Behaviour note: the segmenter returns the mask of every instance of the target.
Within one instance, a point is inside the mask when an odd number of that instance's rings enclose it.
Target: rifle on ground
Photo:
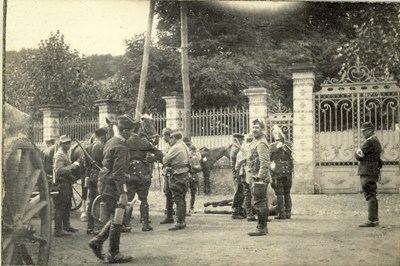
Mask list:
[[[212,202],[208,202],[203,204],[205,208],[206,207],[210,206],[215,207],[230,206],[232,205],[232,201],[234,200],[230,199],[229,200],[225,200]]]

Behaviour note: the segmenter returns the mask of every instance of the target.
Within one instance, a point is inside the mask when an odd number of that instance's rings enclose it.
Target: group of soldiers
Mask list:
[[[258,119],[252,121],[252,133],[245,136],[238,133],[233,134],[233,142],[230,154],[230,160],[233,176],[233,181],[235,189],[232,204],[232,219],[242,219],[247,218],[248,221],[258,221],[255,232],[249,232],[249,236],[262,236],[268,233],[267,225],[269,212],[268,207],[267,187],[270,183],[276,194],[278,215],[275,219],[290,219],[292,203],[290,193],[292,185],[293,160],[292,153],[291,144],[285,140],[285,136],[282,131],[278,126],[274,126],[272,131],[274,142],[269,145],[265,133],[265,125],[262,120]]]
[[[166,197],[166,217],[160,224],[174,224],[167,230],[174,231],[186,228],[186,215],[191,215],[194,211],[195,198],[198,187],[201,155],[187,137],[182,139],[182,132],[168,128],[163,129],[163,139],[166,143],[165,150],[161,151],[151,143],[143,133],[134,134],[135,121],[126,116],[119,116],[114,124],[112,137],[107,140],[107,130],[103,128],[97,129],[94,134],[94,140],[84,148],[86,156],[74,162],[70,161],[71,138],[65,135],[61,136],[59,140],[59,149],[55,152],[53,160],[44,164],[53,166],[54,175],[53,189],[58,192],[53,196],[55,208],[55,237],[61,237],[68,236],[79,231],[71,226],[69,216],[71,206],[72,186],[84,164],[85,171],[84,188],[88,190],[88,207],[87,234],[95,236],[88,242],[90,247],[98,258],[105,259],[102,249],[103,244],[109,237],[109,251],[107,257],[109,263],[122,263],[131,261],[132,257],[123,255],[119,252],[120,235],[123,230],[129,231],[133,205],[129,203],[137,196],[140,202],[140,218],[143,232],[154,230],[150,224],[148,197],[151,182],[153,162],[159,161],[163,163],[164,190]],[[109,218],[105,220],[100,230],[95,230],[95,221],[90,211],[97,195],[101,195],[102,207],[100,211],[107,214]],[[186,210],[186,194],[190,189],[190,210]],[[174,203],[176,207],[177,222],[174,221]]]
[[[194,212],[195,197],[198,186],[198,174],[201,170],[201,155],[187,137],[183,138],[181,131],[168,128],[163,129],[163,139],[167,145],[164,151],[158,150],[146,137],[146,135],[133,133],[135,121],[126,116],[120,116],[114,123],[112,137],[107,140],[107,130],[100,128],[95,131],[95,140],[86,147],[85,161],[79,160],[71,163],[68,152],[71,145],[71,139],[67,136],[61,136],[59,140],[60,147],[54,155],[53,163],[54,177],[54,185],[58,193],[54,196],[55,212],[55,237],[67,236],[77,231],[70,223],[69,213],[71,206],[72,184],[83,164],[85,164],[85,186],[89,191],[89,211],[95,198],[100,194],[102,199],[102,205],[109,218],[103,224],[99,231],[95,233],[94,220],[91,214],[88,215],[87,234],[95,234],[88,243],[95,255],[102,260],[106,257],[102,252],[103,243],[109,238],[109,250],[107,257],[109,263],[122,263],[131,261],[132,257],[121,254],[119,249],[121,232],[124,226],[128,228],[132,213],[132,207],[127,205],[137,194],[140,201],[140,216],[143,232],[154,230],[150,224],[148,197],[151,180],[153,162],[158,161],[163,163],[164,191],[166,198],[166,216],[159,224],[174,224],[167,230],[174,231],[186,228],[186,216]],[[270,183],[277,197],[278,215],[275,219],[291,219],[291,211],[292,205],[290,191],[292,186],[293,156],[291,146],[278,126],[274,126],[273,131],[274,142],[269,145],[265,133],[266,126],[262,120],[256,119],[251,122],[252,133],[246,136],[239,134],[235,134],[230,156],[235,188],[235,192],[232,206],[233,210],[232,219],[258,220],[255,231],[249,232],[249,236],[262,236],[267,234],[268,208],[267,188]],[[382,150],[379,141],[373,133],[373,125],[366,123],[362,129],[366,140],[356,154],[356,158],[361,162],[359,168],[363,190],[369,206],[369,221],[362,227],[373,227],[378,225],[378,203],[376,197],[376,184],[381,166],[380,155]],[[186,194],[189,190],[191,195],[189,213],[186,204]],[[176,223],[174,219],[174,203],[176,207]],[[245,210],[245,216],[241,213],[243,205]]]

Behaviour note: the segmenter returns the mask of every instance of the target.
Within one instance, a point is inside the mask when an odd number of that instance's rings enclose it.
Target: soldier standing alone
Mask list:
[[[378,201],[376,197],[377,193],[377,182],[379,181],[380,173],[382,166],[382,162],[380,158],[382,151],[381,143],[374,133],[374,127],[372,123],[368,122],[362,125],[361,130],[365,139],[361,146],[361,148],[356,151],[355,158],[359,161],[358,172],[357,174],[360,175],[360,179],[364,196],[368,203],[368,221],[364,224],[359,225],[359,227],[375,227],[379,225],[378,208]]]
[[[271,185],[274,190],[277,197],[278,215],[275,219],[291,219],[291,212],[292,204],[290,192],[292,185],[292,178],[293,164],[292,151],[289,143],[286,143],[284,135],[280,128],[276,124],[273,127],[273,132],[272,132],[275,142],[271,144],[270,149],[271,172],[272,178],[272,183]]]

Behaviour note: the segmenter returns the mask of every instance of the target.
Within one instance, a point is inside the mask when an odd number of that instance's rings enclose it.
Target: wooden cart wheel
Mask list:
[[[51,243],[51,208],[47,177],[44,171],[40,156],[39,151],[27,138],[6,138],[4,141],[3,181],[2,202],[2,264],[5,265],[46,265],[48,262]]]

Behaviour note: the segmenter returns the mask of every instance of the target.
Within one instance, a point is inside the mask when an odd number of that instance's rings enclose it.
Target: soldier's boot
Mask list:
[[[63,228],[66,232],[69,232],[74,233],[80,231],[77,229],[72,227],[70,223],[70,212],[71,211],[67,210],[62,214]]]
[[[286,220],[287,219],[291,219],[291,214],[292,204],[291,197],[290,193],[288,193],[284,195],[285,207]]]
[[[151,231],[154,229],[150,226],[149,215],[149,206],[147,202],[143,201],[142,200],[140,207],[140,211],[142,219],[142,231]]]
[[[173,214],[173,201],[167,199],[166,204],[166,217],[159,223],[162,224],[169,224],[174,223]]]
[[[275,217],[275,219],[286,219],[285,209],[284,204],[284,198],[282,194],[278,194],[280,195],[277,195],[277,202],[278,216]]]
[[[368,201],[368,222],[364,224],[359,225],[359,227],[375,227],[379,225],[378,210],[378,200],[375,198],[370,198]]]
[[[176,209],[177,223],[181,224],[185,224],[186,214],[186,202],[185,200],[181,200],[183,201],[177,203],[176,205]]]
[[[133,211],[133,207],[129,205],[126,209],[125,214],[124,212],[124,216],[123,223],[122,232],[130,232],[131,230],[132,229],[130,225]]]
[[[120,242],[120,238],[122,229],[122,225],[111,223],[110,231],[109,236],[110,237],[109,244],[109,252],[107,257],[109,263],[124,263],[129,262],[133,259],[132,258],[131,256],[125,256],[121,254],[119,250]]]
[[[263,236],[267,234],[268,233],[267,226],[268,213],[268,209],[264,208],[257,211],[258,217],[258,224],[255,231],[251,232],[248,233],[249,236]]]
[[[96,257],[97,257],[102,260],[104,259],[104,255],[102,252],[102,248],[104,241],[108,238],[110,230],[111,224],[112,223],[111,220],[107,222],[98,234],[89,241],[89,246],[93,251]]]
[[[55,210],[54,219],[54,225],[55,227],[54,232],[54,236],[56,237],[60,237],[69,236],[72,234],[63,230],[62,229],[62,214],[61,210],[57,209]]]
[[[240,208],[238,208],[235,206],[233,206],[232,211],[232,219],[238,219],[240,220],[245,218],[240,212]]]

